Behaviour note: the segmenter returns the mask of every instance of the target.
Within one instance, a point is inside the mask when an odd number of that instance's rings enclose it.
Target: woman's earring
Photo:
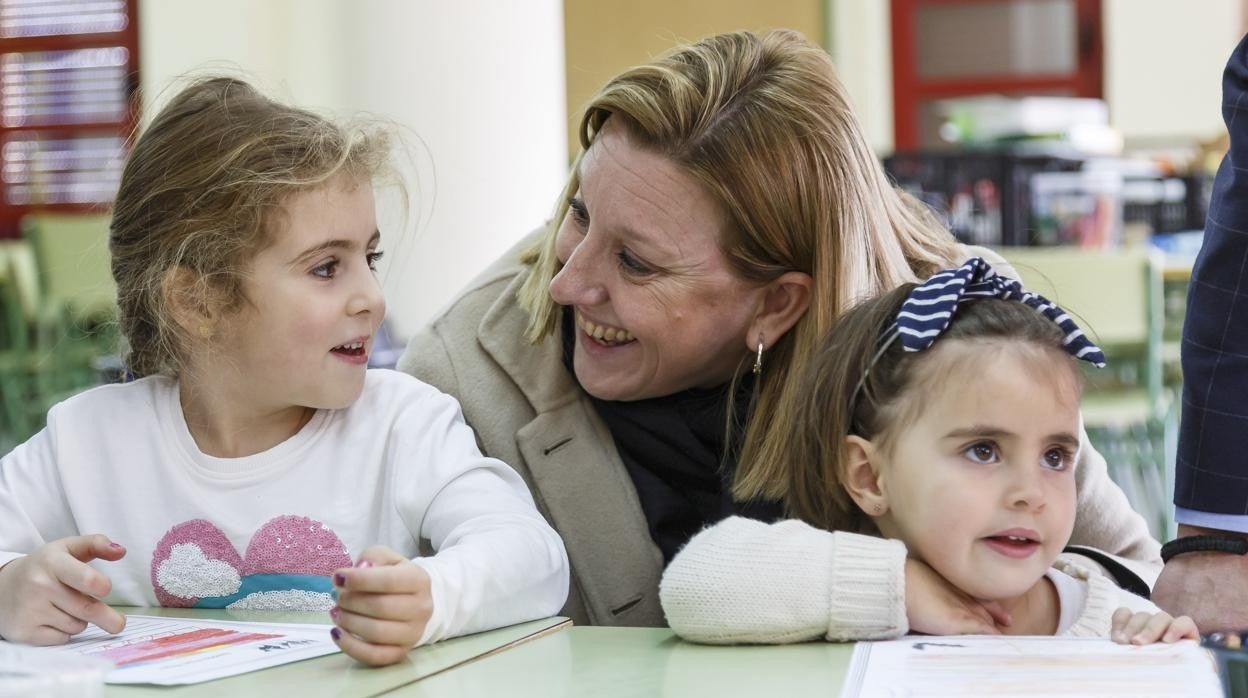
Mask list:
[[[753,367],[753,374],[757,375],[761,373],[762,367],[762,359],[764,348],[763,336],[760,332],[756,358]]]

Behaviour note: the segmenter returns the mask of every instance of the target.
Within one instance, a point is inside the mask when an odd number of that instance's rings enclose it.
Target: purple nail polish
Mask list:
[[[123,546],[115,542],[110,542],[110,547],[115,549],[119,549],[123,548]]]
[[[339,628],[333,627],[330,632],[332,639],[336,642],[340,640],[341,636],[341,632]]]
[[[332,619],[337,620],[340,614],[340,607],[334,606],[329,610],[329,614]]]
[[[337,586],[344,586],[346,581],[345,577],[343,573],[335,573],[334,578],[334,584]]]

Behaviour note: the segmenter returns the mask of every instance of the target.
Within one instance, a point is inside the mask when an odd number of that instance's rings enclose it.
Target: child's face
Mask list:
[[[239,382],[235,391],[247,395],[252,405],[279,408],[294,406],[333,409],[350,405],[362,391],[368,355],[385,310],[385,299],[371,266],[379,240],[371,185],[341,176],[316,189],[300,192],[288,198],[271,244],[256,255],[243,291],[247,300],[226,322],[218,346],[230,355],[220,365],[237,368],[230,377]]]
[[[918,417],[895,435],[890,455],[882,455],[880,475],[889,511],[877,520],[883,534],[903,540],[910,551],[963,591],[978,599],[1007,599],[1019,596],[1037,582],[1067,544],[1073,529],[1076,505],[1074,469],[1081,428],[1077,381],[1069,363],[1052,349],[975,346],[961,339],[938,344],[919,370],[943,371],[924,392],[927,401],[914,409]]]

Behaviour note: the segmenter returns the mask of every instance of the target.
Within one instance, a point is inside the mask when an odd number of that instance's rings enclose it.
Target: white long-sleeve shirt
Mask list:
[[[903,542],[846,532],[828,532],[793,519],[771,524],[734,516],[698,533],[665,569],[659,595],[671,629],[687,640],[714,644],[799,642],[816,639],[835,641],[894,639],[909,632],[905,603],[904,566],[907,552]],[[1058,592],[1060,607],[1058,635],[1108,638],[1113,612],[1122,605],[1138,612],[1159,612],[1155,604],[1121,589],[1101,574],[1060,557],[1047,574]]]
[[[122,561],[91,563],[112,581],[109,604],[323,610],[333,606],[331,574],[353,562],[369,545],[387,545],[424,567],[430,575],[433,611],[421,643],[556,614],[568,595],[569,566],[561,539],[539,514],[522,479],[505,463],[482,455],[454,399],[403,373],[370,369],[361,398],[343,410],[319,410],[297,434],[264,452],[241,458],[216,458],[199,451],[185,423],[175,379],[156,377],[93,389],[60,403],[49,412],[47,428],[0,460],[0,566],[57,538],[101,532],[128,549]],[[436,554],[420,558],[421,540],[427,540]]]

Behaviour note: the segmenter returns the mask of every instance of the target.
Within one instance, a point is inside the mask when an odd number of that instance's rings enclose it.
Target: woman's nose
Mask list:
[[[572,251],[562,268],[551,281],[549,287],[552,298],[556,303],[566,306],[589,306],[601,304],[607,300],[608,296],[594,260],[604,253],[587,239],[580,242]]]

